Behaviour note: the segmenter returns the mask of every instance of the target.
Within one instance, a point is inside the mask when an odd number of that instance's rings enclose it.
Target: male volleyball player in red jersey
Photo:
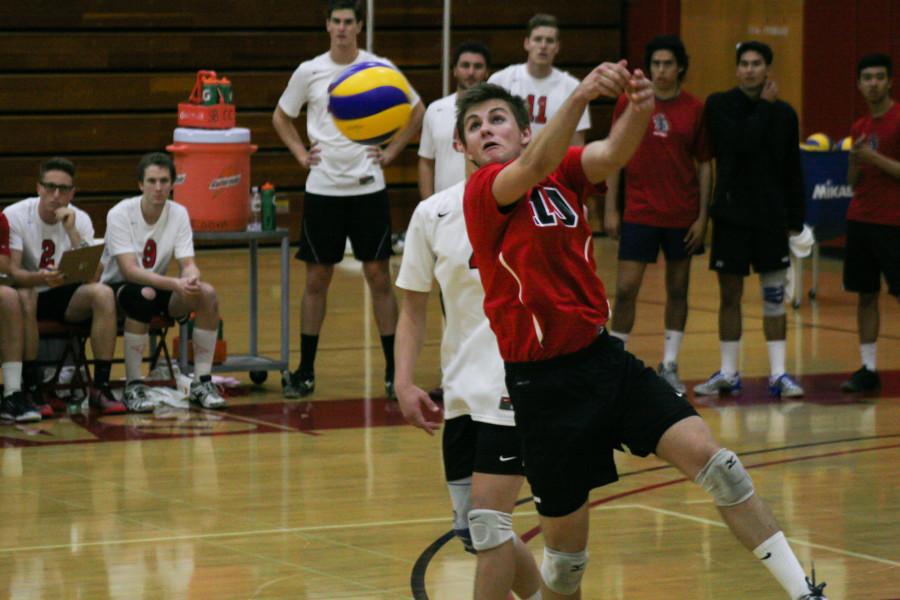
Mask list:
[[[609,236],[619,239],[616,297],[609,333],[626,343],[634,324],[636,299],[648,264],[656,263],[660,248],[665,256],[666,301],[663,357],[657,371],[676,391],[684,393],[685,387],[678,375],[678,357],[687,319],[691,256],[702,252],[712,183],[710,153],[703,123],[703,103],[681,87],[689,66],[689,59],[682,41],[675,35],[663,35],[650,40],[645,49],[645,64],[654,86],[656,104],[650,124],[638,149],[626,167],[624,216],[620,218],[617,202],[621,178],[617,170],[607,180],[604,226]],[[617,101],[613,119],[618,119],[628,105],[628,97],[623,95]]]
[[[900,106],[891,98],[892,78],[892,61],[886,54],[871,54],[861,58],[857,65],[857,84],[869,107],[869,114],[857,120],[850,129],[854,142],[849,156],[848,180],[853,187],[853,198],[847,211],[847,240],[843,274],[844,289],[858,294],[857,317],[862,367],[841,385],[841,390],[849,392],[868,392],[877,390],[881,385],[876,366],[876,344],[880,325],[879,299],[882,273],[886,281],[889,294],[900,300]]]
[[[793,599],[823,599],[822,587],[808,580],[768,508],[755,493],[749,476],[735,453],[720,447],[689,403],[653,371],[610,339],[604,329],[609,311],[604,288],[595,272],[590,229],[584,219],[584,200],[594,185],[625,165],[641,141],[654,105],[652,86],[639,70],[630,73],[623,62],[598,65],[580,84],[540,134],[532,141],[524,102],[497,86],[482,84],[467,90],[458,104],[457,131],[469,159],[481,168],[468,181],[463,204],[467,230],[485,293],[484,307],[505,363],[507,387],[516,410],[516,424],[522,434],[525,469],[540,517],[545,544],[541,573],[543,599],[581,598],[581,580],[587,560],[589,490],[618,479],[612,453],[616,447],[644,457],[653,451],[706,489],[713,497],[724,520],[737,538],[761,560]],[[580,116],[591,100],[601,96],[616,97],[626,91],[631,102],[606,139],[580,147],[568,147]]]

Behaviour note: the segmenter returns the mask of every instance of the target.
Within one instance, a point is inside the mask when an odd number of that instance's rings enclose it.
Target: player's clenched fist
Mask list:
[[[629,80],[626,91],[630,101],[636,110],[644,111],[653,109],[655,105],[655,92],[651,81],[645,77],[643,73],[640,69],[636,69]]]
[[[592,70],[584,79],[580,85],[581,90],[589,100],[604,96],[612,98],[616,98],[624,92],[632,76],[626,68],[627,63],[624,59],[616,63],[603,63]]]

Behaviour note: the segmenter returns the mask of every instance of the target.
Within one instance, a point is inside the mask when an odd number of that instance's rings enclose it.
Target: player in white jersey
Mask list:
[[[43,162],[40,167],[37,188],[38,196],[22,200],[4,209],[10,228],[10,271],[19,290],[23,314],[23,373],[26,392],[44,417],[53,416],[53,410],[42,397],[40,369],[37,360],[39,339],[38,320],[48,320],[72,323],[91,321],[91,343],[95,359],[93,384],[89,397],[90,404],[104,414],[122,413],[126,409],[111,396],[108,385],[116,339],[116,308],[112,290],[101,283],[68,283],[56,269],[65,250],[91,245],[94,238],[94,229],[88,214],[70,204],[75,194],[75,166],[67,159],[56,157]]]
[[[440,425],[433,420],[439,409],[426,392],[413,383],[413,374],[424,336],[429,293],[436,279],[442,293],[445,322],[441,347],[441,358],[444,407],[443,453],[445,474],[454,508],[454,531],[478,557],[475,582],[475,598],[504,600],[511,589],[521,598],[540,599],[540,578],[532,555],[511,529],[512,512],[523,481],[521,446],[505,384],[504,365],[483,309],[484,293],[477,271],[470,263],[473,252],[466,233],[462,204],[465,180],[422,201],[416,208],[407,231],[403,258],[396,285],[404,291],[397,332],[396,357],[396,387],[401,410],[408,421],[431,435]]]
[[[484,45],[474,42],[465,42],[454,48],[453,59],[453,75],[456,82],[456,91],[431,103],[425,112],[418,152],[418,186],[422,200],[465,179],[465,161],[463,156],[453,148],[453,136],[457,94],[487,79],[490,63],[490,52]]]
[[[301,306],[301,359],[297,370],[282,378],[284,397],[295,398],[311,394],[315,387],[314,365],[321,327],[325,316],[328,291],[335,265],[343,259],[347,237],[351,240],[354,256],[363,264],[363,272],[372,295],[373,307],[385,357],[385,389],[389,397],[393,397],[393,347],[397,316],[397,307],[392,287],[388,260],[392,253],[389,205],[383,171],[420,129],[424,109],[418,95],[411,87],[413,111],[410,121],[384,148],[354,143],[339,132],[327,111],[329,83],[350,65],[368,61],[377,61],[394,66],[389,60],[359,49],[356,40],[363,27],[363,10],[358,0],[328,0],[325,26],[330,38],[329,51],[301,64],[293,74],[273,114],[273,126],[302,168],[310,171],[306,181],[301,240],[297,258],[306,263],[306,277]],[[307,108],[307,133],[310,141],[309,148],[304,144],[294,123],[304,104]]]
[[[530,122],[533,138],[537,136],[546,123],[561,106],[578,85],[579,81],[569,74],[554,67],[553,63],[560,48],[560,32],[557,20],[554,16],[546,14],[536,14],[528,23],[524,45],[527,55],[527,62],[511,65],[493,74],[488,81],[504,88],[525,100],[529,111]],[[573,135],[571,145],[584,146],[585,136],[591,125],[589,109],[585,109]]]
[[[193,330],[194,378],[190,388],[190,401],[208,409],[224,408],[226,403],[210,379],[219,322],[218,304],[215,288],[203,280],[194,259],[193,236],[187,208],[168,199],[175,181],[175,165],[166,153],[150,153],[141,158],[136,172],[142,195],[122,200],[108,212],[102,280],[115,290],[116,298],[126,317],[124,329],[126,384],[123,400],[128,409],[135,412],[150,412],[156,407],[142,382],[141,365],[148,338],[149,324],[154,316],[164,316],[182,320],[195,312],[195,326]],[[178,263],[179,273],[178,277],[166,275],[172,258]]]

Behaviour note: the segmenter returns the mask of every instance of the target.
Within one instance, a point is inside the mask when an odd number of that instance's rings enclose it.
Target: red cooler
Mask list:
[[[189,210],[192,228],[196,231],[243,231],[247,227],[249,208],[250,156],[258,147],[250,143],[250,131],[246,128],[236,128],[217,130],[178,128],[174,132],[174,143],[166,148],[174,157],[177,174],[173,198]]]

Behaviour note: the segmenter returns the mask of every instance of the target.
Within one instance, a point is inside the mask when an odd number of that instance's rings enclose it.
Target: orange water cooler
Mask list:
[[[192,227],[196,231],[244,231],[247,226],[249,212],[250,156],[258,147],[250,143],[250,132],[248,128],[204,129],[179,127],[174,130],[174,143],[166,148],[174,157],[177,175],[173,194],[174,200],[188,208]]]

